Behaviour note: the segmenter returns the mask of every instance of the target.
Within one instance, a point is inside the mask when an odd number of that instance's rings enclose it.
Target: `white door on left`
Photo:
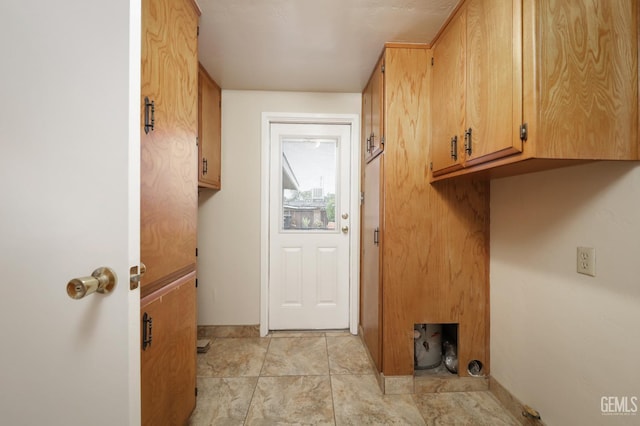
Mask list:
[[[3,63],[0,84],[0,304],[0,423],[4,425],[139,425],[139,292],[129,290],[129,267],[139,261],[139,119],[140,7],[137,1],[11,0],[0,2],[0,49]],[[103,265],[114,269],[119,280],[113,292],[107,295],[95,293],[77,301],[67,296],[66,287],[70,279],[87,276]]]

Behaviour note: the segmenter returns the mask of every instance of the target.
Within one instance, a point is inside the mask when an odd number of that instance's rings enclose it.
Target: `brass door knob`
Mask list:
[[[349,227],[347,226],[343,226],[341,229],[344,234],[347,234],[349,229]]]
[[[93,271],[92,275],[87,277],[75,278],[69,281],[66,288],[68,296],[74,299],[81,299],[95,292],[106,294],[112,292],[117,283],[117,277],[115,273],[111,268],[105,267],[101,267]]]

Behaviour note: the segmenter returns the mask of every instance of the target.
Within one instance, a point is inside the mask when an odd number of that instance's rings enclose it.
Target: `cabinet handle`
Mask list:
[[[451,157],[453,160],[457,160],[458,157],[457,152],[457,139],[458,141],[457,135],[453,137],[452,137],[450,142],[451,148]]]
[[[206,158],[203,158],[202,161],[203,162],[202,173],[203,176],[207,174],[208,170],[208,162]]]
[[[373,133],[371,133],[370,138],[370,152],[373,152],[375,144],[375,134]]]
[[[151,346],[152,340],[152,327],[153,321],[152,317],[145,312],[143,316],[142,323],[142,349],[145,350]]]
[[[375,245],[379,245],[379,228],[376,228],[374,231],[373,241]]]
[[[145,101],[144,125],[145,134],[149,134],[149,131],[154,131],[155,119],[155,102],[153,101],[150,102],[148,97],[145,97],[144,101]]]
[[[366,139],[366,149],[367,153],[370,153],[371,149],[371,141],[370,137]]]
[[[469,128],[465,133],[465,151],[468,156],[470,156],[472,152],[472,128]]]

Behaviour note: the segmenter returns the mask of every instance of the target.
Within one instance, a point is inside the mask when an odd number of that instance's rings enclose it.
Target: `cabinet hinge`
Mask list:
[[[200,138],[196,137],[196,146],[199,146],[199,139]]]
[[[434,66],[434,57],[432,57],[431,60],[431,66]]]
[[[528,135],[528,127],[527,123],[523,123],[520,127],[520,138],[522,142],[527,141]]]
[[[364,192],[360,192],[360,204],[364,204],[365,197],[365,193]]]
[[[385,73],[385,66],[384,62],[381,66],[381,72],[384,73]]]

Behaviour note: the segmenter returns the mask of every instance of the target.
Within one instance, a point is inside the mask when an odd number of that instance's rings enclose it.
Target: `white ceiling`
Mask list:
[[[200,61],[223,89],[291,91],[348,92],[361,92],[386,42],[411,42],[430,43],[457,4],[459,0],[197,0],[201,8],[199,47]]]

